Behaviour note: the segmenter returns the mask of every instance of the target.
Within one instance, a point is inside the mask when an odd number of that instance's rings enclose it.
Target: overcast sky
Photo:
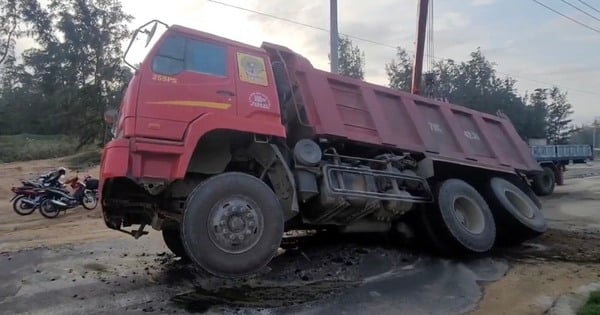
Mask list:
[[[600,33],[596,33],[559,16],[529,0],[434,0],[434,45],[436,58],[450,58],[460,61],[468,59],[470,52],[480,47],[488,58],[497,64],[498,71],[510,75],[518,80],[519,92],[531,91],[535,88],[556,85],[569,93],[569,98],[575,109],[574,119],[578,123],[590,123],[595,116],[600,116]],[[267,41],[283,45],[307,57],[317,68],[328,69],[329,36],[327,32],[286,22],[203,0],[122,0],[125,10],[134,16],[133,27],[155,18],[170,24],[179,24],[254,45]],[[339,0],[339,32],[385,44],[386,46],[354,40],[366,54],[366,80],[381,84],[387,84],[384,66],[395,54],[394,46],[401,46],[413,52],[416,23],[417,0]],[[226,3],[266,13],[327,29],[329,28],[329,0],[219,0]],[[544,3],[595,28],[600,28],[600,23],[568,6],[560,0],[539,0]],[[578,0],[568,0],[600,18],[600,14],[582,5]],[[587,0],[586,2],[600,8],[600,0]]]

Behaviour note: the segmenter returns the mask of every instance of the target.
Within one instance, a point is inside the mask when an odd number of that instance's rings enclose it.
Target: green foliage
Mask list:
[[[21,134],[12,136],[0,136],[0,158],[0,162],[7,162],[54,158],[60,157],[72,154],[76,151],[77,143],[72,137],[61,135],[51,135],[53,136],[41,135]]]
[[[42,8],[37,0],[26,0],[15,9],[21,16],[20,27],[27,29],[24,33],[35,39],[39,47],[26,50],[22,56],[22,63],[17,63],[14,58],[7,57],[0,71],[0,134],[17,134],[22,133],[51,134],[64,133],[76,135],[79,148],[102,138],[105,127],[102,116],[105,109],[117,107],[124,87],[131,76],[131,71],[121,66],[122,47],[120,43],[130,35],[126,24],[133,17],[124,13],[119,0],[51,0],[46,8]]]
[[[519,96],[515,86],[516,81],[509,77],[502,78],[497,75],[494,64],[485,58],[479,48],[470,54],[470,60],[458,63],[452,60],[436,61],[430,73],[423,75],[430,78],[431,85],[426,87],[428,96],[471,108],[492,114],[502,113],[509,117],[522,138],[541,138],[548,137],[551,142],[560,143],[566,142],[574,130],[570,125],[571,120],[567,117],[572,114],[572,107],[568,102],[565,94],[555,87],[551,89],[536,89],[532,95]],[[412,59],[403,48],[398,48],[396,59],[385,65],[390,87],[410,92],[412,81]]]
[[[572,105],[567,101],[567,97],[566,93],[562,93],[557,87],[553,87],[549,92],[549,98],[550,102],[547,106],[548,114],[546,118],[546,132],[549,143],[560,144],[566,144],[574,131],[574,129],[569,127],[572,120],[568,118],[573,112]]]
[[[74,170],[83,169],[87,168],[91,166],[100,164],[101,158],[101,150],[97,149],[89,149],[89,150],[81,152],[75,155],[68,157],[63,160],[66,164],[67,167]]]
[[[578,315],[600,315],[600,291],[596,291],[591,293],[589,299],[581,310],[579,310]]]
[[[338,52],[339,56],[338,63],[338,73],[354,78],[359,79],[364,79],[364,75],[365,55],[357,46],[353,45],[353,42],[347,37],[341,37],[339,40],[339,47]]]
[[[410,92],[411,88],[412,80],[412,74],[413,64],[411,59],[407,52],[403,48],[398,47],[396,55],[397,60],[393,60],[385,66],[389,81],[389,87],[405,91]]]

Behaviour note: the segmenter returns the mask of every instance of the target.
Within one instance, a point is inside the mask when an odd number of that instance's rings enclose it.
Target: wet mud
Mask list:
[[[502,259],[482,258],[464,261],[452,261],[392,248],[359,243],[335,241],[289,250],[275,258],[263,274],[241,280],[215,278],[199,271],[165,252],[156,252],[152,246],[132,246],[133,241],[99,242],[65,248],[27,250],[0,255],[0,313],[89,314],[108,314],[120,309],[129,313],[193,313],[258,314],[364,314],[376,312],[383,314],[396,314],[400,311],[408,311],[412,314],[428,314],[433,313],[460,314],[475,307],[482,294],[481,282],[498,280],[508,270],[508,264]]]

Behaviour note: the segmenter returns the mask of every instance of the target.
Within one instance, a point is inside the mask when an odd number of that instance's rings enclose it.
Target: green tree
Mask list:
[[[513,124],[521,136],[525,138],[544,135],[545,121],[545,107],[540,108],[527,105],[527,98],[519,95],[515,87],[516,81],[509,77],[502,78],[497,75],[494,64],[485,58],[481,51],[478,49],[470,54],[470,59],[465,62],[456,63],[452,60],[443,60],[435,62],[433,68],[430,73],[425,75],[431,83],[427,94],[432,97],[492,114],[503,113],[510,118]],[[385,65],[390,87],[406,91],[410,91],[412,75],[412,60],[403,48],[398,48],[396,59]],[[531,120],[537,121],[532,125]]]
[[[386,72],[388,77],[390,87],[408,92],[410,92],[412,83],[412,73],[413,65],[412,58],[408,54],[404,48],[398,47],[396,54],[396,58],[389,63],[385,65]]]
[[[528,138],[546,138],[546,129],[547,103],[548,93],[547,89],[541,88],[536,88],[532,94],[526,97],[528,101],[528,113],[526,121],[527,125],[526,126],[527,134]]]
[[[6,60],[9,55],[12,55],[13,48],[15,43],[15,39],[18,35],[19,15],[17,9],[17,0],[0,0],[0,65]]]
[[[36,133],[68,133],[79,136],[81,146],[99,139],[104,129],[102,114],[106,108],[117,107],[124,86],[131,76],[131,72],[122,66],[120,60],[122,53],[121,42],[130,36],[126,24],[133,18],[122,10],[120,0],[51,0],[45,10],[34,0],[27,0],[22,10],[23,21],[27,24],[28,34],[35,39],[39,47],[24,51],[22,65],[11,65],[12,77],[17,79],[14,83],[3,79],[3,89],[0,93],[0,111],[14,113],[17,124],[9,127],[11,133],[29,132]]]
[[[548,91],[549,98],[549,102],[547,106],[546,129],[546,136],[549,142],[555,144],[563,144],[568,143],[570,136],[577,130],[570,126],[572,120],[568,117],[573,113],[572,106],[568,101],[566,92],[561,92],[558,87],[553,87]]]
[[[338,62],[338,73],[354,78],[363,80],[364,78],[365,55],[358,47],[354,45],[352,41],[347,37],[339,37]]]

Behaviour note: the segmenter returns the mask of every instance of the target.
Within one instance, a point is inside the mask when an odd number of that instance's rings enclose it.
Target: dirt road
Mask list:
[[[490,257],[466,261],[446,260],[388,246],[381,246],[366,238],[338,240],[313,239],[279,256],[269,266],[271,271],[244,282],[215,279],[198,273],[189,266],[174,259],[163,244],[159,232],[138,240],[105,228],[98,211],[74,210],[53,220],[44,219],[38,212],[26,217],[16,216],[8,203],[10,185],[18,183],[17,178],[38,173],[59,165],[59,160],[0,165],[0,252],[0,313],[61,314],[147,313],[180,313],[199,312],[237,314],[402,314],[542,314],[558,295],[585,283],[600,280],[600,212],[593,211],[594,205],[600,203],[600,177],[570,178],[554,195],[543,200],[546,215],[553,230],[521,247],[495,251]],[[97,168],[88,172],[96,177]]]
[[[43,217],[37,212],[25,217],[17,215],[13,210],[9,200],[12,196],[11,187],[20,184],[19,179],[28,179],[62,165],[61,159],[0,164],[0,252],[26,249],[35,247],[82,243],[97,240],[109,239],[123,237],[108,230],[103,226],[99,209],[91,211],[80,209],[69,211],[55,220],[49,220]],[[98,178],[98,167],[82,171],[82,174],[89,174]]]

